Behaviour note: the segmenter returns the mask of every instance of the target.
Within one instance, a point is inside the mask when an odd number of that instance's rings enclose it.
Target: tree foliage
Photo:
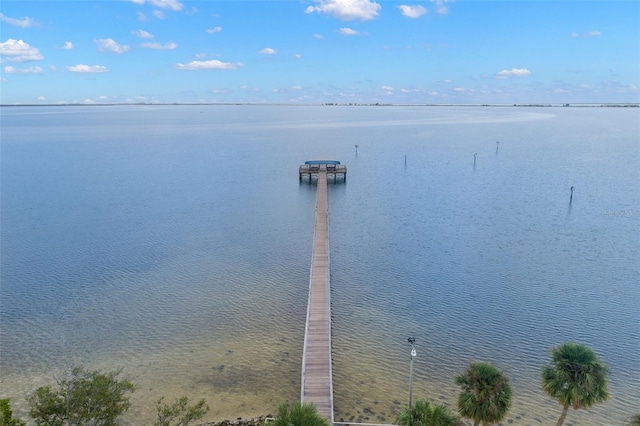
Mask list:
[[[38,426],[64,426],[68,411],[65,397],[59,391],[55,392],[48,386],[38,388],[34,394],[29,399],[29,403],[31,407],[30,412],[31,417],[34,418]]]
[[[34,394],[28,398],[31,407],[30,414],[38,426],[111,426],[116,425],[117,418],[129,409],[130,403],[127,394],[134,391],[134,386],[130,381],[117,379],[120,371],[105,373],[98,371],[88,371],[81,367],[74,367],[61,378],[57,380],[59,388],[53,389],[48,386],[38,388]]]
[[[630,420],[629,426],[640,426],[640,413],[634,415]]]
[[[462,425],[461,420],[455,415],[451,411],[448,407],[440,404],[432,404],[428,401],[424,399],[418,399],[415,403],[413,407],[407,407],[403,408],[396,419],[396,423],[400,426],[458,426]]]
[[[481,362],[476,362],[469,365],[463,374],[456,376],[455,381],[462,389],[458,399],[458,411],[464,417],[474,420],[474,426],[478,426],[481,422],[484,426],[501,421],[506,415],[511,405],[512,390],[508,378],[498,369],[489,363]]]
[[[4,399],[0,399],[0,426],[24,426],[27,424],[20,420],[13,417],[13,413],[10,406],[10,401],[9,397]]]
[[[609,397],[608,390],[608,368],[597,356],[593,350],[582,344],[568,342],[551,349],[552,364],[542,368],[542,377],[543,387],[546,392],[564,407],[556,426],[562,425],[567,414],[569,406],[575,409],[586,409],[599,402],[603,402]]]
[[[187,426],[192,422],[200,419],[208,412],[210,408],[203,399],[199,401],[193,406],[189,406],[189,399],[185,396],[177,399],[170,405],[164,404],[164,397],[160,398],[156,404],[158,417],[155,426]]]
[[[269,423],[270,426],[329,426],[330,424],[328,420],[319,414],[315,405],[308,403],[295,402],[291,407],[285,404],[280,404],[278,407],[278,416],[274,421]]]

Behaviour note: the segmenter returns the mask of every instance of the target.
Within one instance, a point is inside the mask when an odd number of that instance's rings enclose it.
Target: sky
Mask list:
[[[209,0],[205,1],[165,0],[56,1],[2,0],[0,7],[0,104],[27,104],[196,103],[277,103],[310,104],[337,103],[441,104],[640,103],[640,0],[585,1],[463,0],[376,0]]]

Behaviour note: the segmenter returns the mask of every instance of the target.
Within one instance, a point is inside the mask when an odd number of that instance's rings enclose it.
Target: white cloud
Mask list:
[[[620,82],[616,81],[605,81],[601,83],[601,84],[608,88],[616,93],[629,94],[637,94],[640,90],[635,84],[624,84]]]
[[[389,92],[393,92],[395,89],[393,87],[389,86],[383,86],[382,85],[381,90]]]
[[[527,77],[532,75],[531,71],[527,69],[517,69],[513,68],[515,69],[507,70],[505,69],[497,73],[498,78],[499,78],[503,79],[511,77]]]
[[[121,45],[116,42],[110,38],[105,39],[98,39],[94,40],[98,47],[99,51],[109,51],[114,53],[121,54],[126,52],[131,48],[127,45]]]
[[[603,34],[599,31],[595,30],[593,31],[589,31],[591,32],[581,34],[573,32],[571,35],[572,37],[577,38],[586,38],[591,37],[600,36]]]
[[[140,12],[137,12],[137,16],[139,21],[144,22],[149,20],[144,13]]]
[[[430,0],[431,2],[435,4],[436,9],[436,13],[439,14],[443,15],[448,14],[449,11],[448,6],[445,5],[448,3],[452,3],[456,0]]]
[[[62,45],[62,49],[67,50],[71,50],[75,47],[74,46],[72,42],[65,42],[63,46]]]
[[[179,11],[183,9],[184,5],[180,1],[176,0],[130,0],[134,3],[139,4],[149,3],[149,4],[159,8],[164,9],[175,11]]]
[[[38,22],[32,18],[27,17],[20,19],[10,18],[0,12],[0,21],[19,27],[26,28],[38,25]]]
[[[75,66],[69,66],[68,65],[67,70],[71,72],[82,73],[104,73],[109,71],[106,67],[97,65],[91,66],[86,65],[82,64],[79,64]]]
[[[259,51],[258,53],[263,54],[272,55],[277,53],[277,50],[276,50],[272,48],[267,47]]]
[[[5,42],[0,44],[0,55],[6,57],[5,59],[10,62],[22,62],[40,60],[44,59],[37,48],[33,47],[21,40],[9,39]]]
[[[163,11],[159,10],[154,10],[152,13],[155,18],[160,19],[164,19],[166,18],[166,14]]]
[[[168,42],[164,44],[156,42],[152,43],[145,43],[141,44],[141,47],[157,50],[173,50],[177,48],[177,44],[174,42]]]
[[[39,101],[44,101],[47,99],[43,96],[40,96],[36,99]]]
[[[304,56],[301,54],[294,54],[294,58],[299,59],[300,59]]]
[[[15,68],[12,66],[5,66],[4,68],[4,72],[8,74],[19,74],[38,73],[42,73],[43,69],[41,67],[35,66],[37,67],[21,68]]]
[[[151,39],[155,37],[150,33],[146,31],[142,30],[138,30],[136,31],[132,31],[132,34],[140,38],[147,39]]]
[[[370,0],[314,0],[317,6],[308,6],[304,13],[311,13],[315,12],[329,15],[339,19],[348,21],[355,20],[370,20],[376,18],[382,5]]]
[[[350,28],[341,28],[337,31],[342,35],[347,36],[360,35],[358,34],[362,34],[357,31]]]
[[[148,0],[149,3],[157,7],[174,11],[178,11],[182,10],[184,6],[183,5],[180,1],[176,0]]]
[[[207,57],[207,54],[205,53],[198,53],[193,56],[197,59],[203,59]]]
[[[423,15],[427,13],[427,9],[420,5],[401,5],[397,7],[401,10],[401,11],[404,16],[411,18],[418,18]]]
[[[218,26],[215,27],[211,29],[206,29],[207,33],[212,34],[214,34],[222,31],[222,27]]]
[[[313,37],[320,40],[324,40],[324,36],[320,34],[316,33],[315,34],[314,32]]]
[[[193,61],[187,64],[178,63],[174,66],[181,70],[209,70],[216,69],[233,70],[238,68],[244,66],[242,63],[238,63],[222,62],[218,60],[210,60],[208,61]]]

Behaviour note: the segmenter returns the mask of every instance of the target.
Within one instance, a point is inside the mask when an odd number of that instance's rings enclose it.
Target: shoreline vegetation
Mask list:
[[[212,422],[206,422],[198,425],[201,426],[262,426],[275,419],[272,414],[266,415],[244,419],[245,418],[238,418],[234,420],[224,420]]]
[[[62,426],[116,426],[119,418],[131,407],[130,396],[137,388],[130,380],[118,378],[122,370],[105,373],[98,370],[91,371],[81,367],[74,367],[56,376],[57,387],[42,386],[27,398],[30,408],[29,415],[39,425]],[[454,381],[461,389],[457,402],[457,413],[442,405],[418,399],[413,407],[410,393],[409,404],[401,410],[395,421],[399,426],[460,426],[466,418],[474,422],[474,426],[496,424],[504,420],[512,406],[512,390],[509,379],[501,370],[489,362],[471,362],[464,372],[456,376]],[[556,426],[562,426],[570,408],[574,410],[588,409],[609,399],[609,369],[593,350],[584,344],[567,342],[550,349],[551,362],[541,367],[540,376],[543,390],[561,405],[562,410]],[[328,420],[319,413],[315,405],[301,401],[291,404],[279,404],[276,417],[271,414],[246,419],[226,420],[198,424],[202,426],[261,426],[273,422],[273,426],[329,426]],[[192,404],[187,395],[168,403],[162,397],[156,402],[157,420],[153,426],[187,426],[201,420],[211,409],[204,398]],[[0,426],[26,426],[25,421],[13,417],[9,399],[0,399]]]
[[[528,103],[500,104],[405,104],[383,103],[313,103],[306,104],[280,103],[225,102],[179,103],[181,102],[167,103],[158,102],[144,103],[128,103],[70,103],[48,104],[0,104],[0,107],[54,107],[77,106],[97,107],[104,106],[289,106],[293,107],[300,106],[377,106],[394,107],[392,106],[405,107],[409,106],[416,107],[521,107],[544,108],[570,107],[589,108],[640,108],[640,103],[566,103],[562,104]]]

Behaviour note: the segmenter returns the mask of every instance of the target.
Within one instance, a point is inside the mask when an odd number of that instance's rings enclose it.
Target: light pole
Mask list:
[[[411,346],[410,370],[409,385],[409,407],[411,410],[412,406],[412,384],[413,364],[414,358],[417,356],[416,351],[414,345],[415,341],[415,337],[410,337],[409,336],[408,341]]]

